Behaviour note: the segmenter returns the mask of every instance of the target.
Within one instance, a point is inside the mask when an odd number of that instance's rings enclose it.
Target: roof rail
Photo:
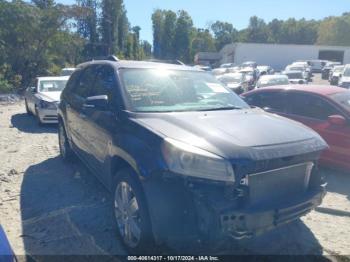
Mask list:
[[[115,61],[115,62],[119,61],[118,57],[114,55],[110,55],[106,56],[100,56],[92,58],[92,60],[104,60]]]
[[[182,61],[178,60],[174,59],[176,60],[168,60],[154,59],[150,59],[146,61],[153,62],[161,63],[172,64],[181,65],[185,65]]]

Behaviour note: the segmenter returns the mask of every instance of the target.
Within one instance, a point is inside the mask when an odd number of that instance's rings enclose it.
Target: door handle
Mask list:
[[[90,104],[83,104],[83,108],[95,108],[95,106]]]

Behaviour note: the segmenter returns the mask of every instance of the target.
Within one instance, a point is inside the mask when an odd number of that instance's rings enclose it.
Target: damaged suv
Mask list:
[[[323,139],[312,130],[296,122],[250,107],[238,96],[215,79],[211,74],[186,66],[147,62],[119,61],[113,58],[80,64],[69,80],[62,94],[59,109],[59,144],[62,157],[70,161],[76,154],[114,195],[113,206],[119,233],[124,244],[131,253],[141,252],[151,245],[171,245],[177,241],[218,240],[228,237],[238,239],[254,236],[294,220],[307,213],[321,203],[325,193],[323,179],[317,171],[317,162],[320,154],[327,146]]]

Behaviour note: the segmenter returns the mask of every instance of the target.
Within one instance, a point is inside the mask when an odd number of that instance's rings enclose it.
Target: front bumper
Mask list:
[[[38,108],[38,112],[37,110],[38,116],[39,118],[42,123],[58,123],[58,118],[57,109],[48,109]]]
[[[249,208],[223,212],[219,214],[220,220],[220,228],[223,235],[229,236],[238,239],[248,238],[259,235],[276,227],[290,222],[306,214],[319,205],[320,205],[325,195],[325,186],[320,186],[319,190],[309,192],[304,196],[292,201],[281,203],[279,205],[262,207],[258,209]]]
[[[322,200],[325,195],[325,185],[313,187],[299,196],[297,195],[291,200],[285,198],[280,202],[270,202],[253,206],[233,196],[231,189],[221,185],[199,184],[186,183],[181,179],[169,179],[164,180],[160,179],[143,181],[144,190],[148,204],[152,227],[156,242],[160,244],[166,243],[170,245],[180,242],[185,243],[189,241],[190,244],[199,239],[216,242],[228,238],[239,239],[250,238],[274,229],[280,225],[288,223],[306,214],[316,207],[321,204]]]

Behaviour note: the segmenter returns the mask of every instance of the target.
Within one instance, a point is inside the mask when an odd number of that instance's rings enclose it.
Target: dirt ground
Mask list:
[[[79,162],[75,164],[64,164],[59,156],[56,126],[38,126],[33,117],[26,115],[23,102],[18,102],[13,104],[0,105],[0,224],[4,227],[16,255],[27,255],[38,261],[43,260],[37,255],[64,254],[76,254],[85,255],[98,254],[102,255],[126,254],[115,234],[116,230],[113,218],[110,195],[104,188]],[[217,254],[263,254],[332,255],[350,255],[350,174],[331,170],[321,170],[326,174],[328,182],[328,193],[321,207],[304,217],[300,221],[280,228],[259,238],[238,244],[229,243],[225,250],[217,251]]]

